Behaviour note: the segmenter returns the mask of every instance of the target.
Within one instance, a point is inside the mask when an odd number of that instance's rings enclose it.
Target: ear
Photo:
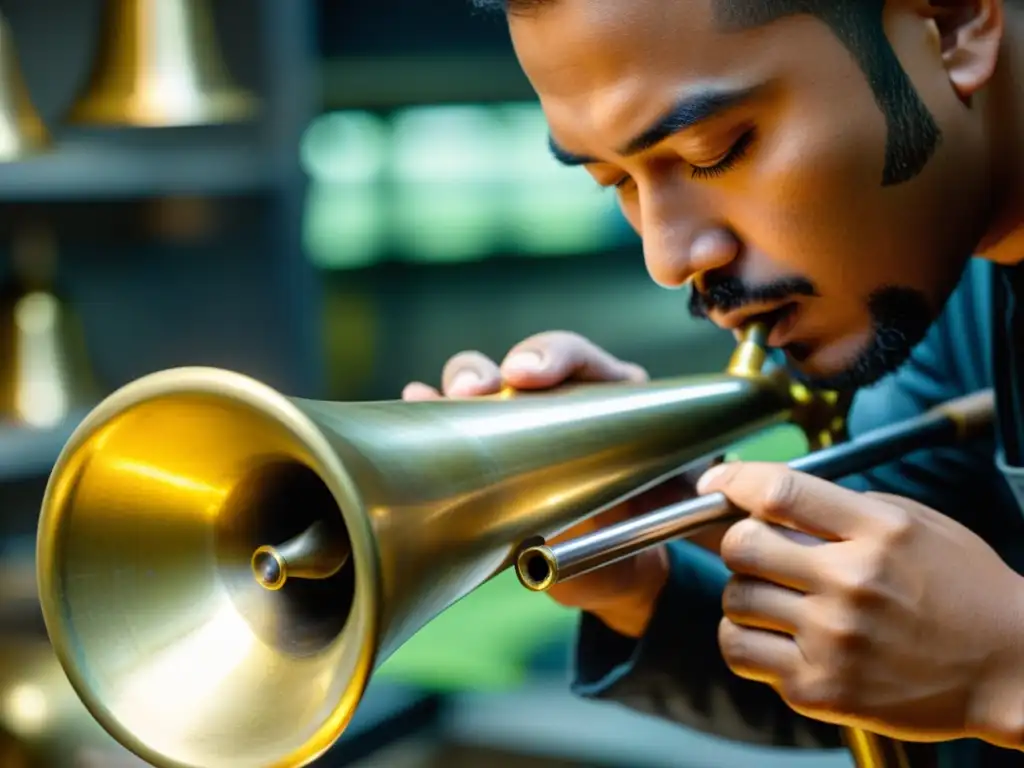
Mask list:
[[[995,69],[1004,33],[1004,0],[929,0],[929,10],[941,36],[943,61],[952,84],[962,100],[967,101],[989,81]]]

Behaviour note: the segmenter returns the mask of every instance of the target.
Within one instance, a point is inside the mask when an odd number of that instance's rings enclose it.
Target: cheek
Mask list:
[[[892,283],[927,289],[920,281],[928,279],[923,266],[932,255],[930,216],[922,216],[914,181],[899,188],[881,186],[886,136],[884,121],[871,101],[842,111],[827,108],[782,110],[779,119],[765,129],[747,169],[722,201],[730,209],[730,219],[744,241],[782,270],[806,276],[817,284],[822,295],[841,302],[851,300],[862,306],[866,297],[881,284]]]

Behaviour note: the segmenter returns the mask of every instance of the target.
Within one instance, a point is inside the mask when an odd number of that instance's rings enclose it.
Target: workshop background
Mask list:
[[[139,118],[108,119],[95,91],[105,84],[89,75],[131,42],[108,29],[99,0],[0,0],[0,279],[0,526],[0,765],[13,767],[24,746],[42,756],[43,767],[140,765],[105,736],[81,708],[54,660],[38,615],[33,570],[35,524],[47,473],[78,418],[103,395],[143,374],[172,366],[202,364],[241,370],[293,395],[330,400],[393,399],[412,378],[435,382],[448,355],[473,348],[500,358],[511,344],[540,330],[574,329],[660,376],[721,370],[733,346],[730,337],[688,318],[685,293],[658,289],[644,271],[639,243],[620,217],[611,194],[599,191],[583,171],[562,169],[548,156],[544,118],[512,54],[503,20],[471,13],[465,0],[121,0],[147,6],[158,27],[134,32],[159,37],[163,59],[153,65],[151,104],[138,103]],[[714,739],[612,706],[575,700],[566,686],[575,616],[543,596],[527,593],[509,572],[483,587],[430,624],[383,666],[347,735],[317,765],[395,768],[435,766],[685,768],[847,766],[846,754],[755,749]],[[213,65],[222,57],[236,98],[223,113],[171,127],[143,123],[144,113],[176,121],[172,96]],[[212,38],[204,42],[183,20],[200,7],[213,12]]]

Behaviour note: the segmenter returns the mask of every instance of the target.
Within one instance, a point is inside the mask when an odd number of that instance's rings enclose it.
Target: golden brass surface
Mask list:
[[[25,159],[49,150],[52,145],[50,134],[42,119],[37,112],[22,76],[14,38],[9,24],[0,11],[0,162],[8,162]]]
[[[292,399],[236,372],[189,367],[150,375],[114,392],[85,419],[62,452],[47,487],[38,532],[38,577],[45,622],[57,654],[87,708],[118,741],[158,768],[287,768],[309,764],[343,733],[375,667],[440,612],[512,564],[521,543],[552,534],[713,454],[737,440],[792,416],[794,402],[789,384],[779,376],[713,375],[642,384],[582,385],[557,395],[509,395],[463,401],[331,403]],[[279,585],[253,562],[260,547],[297,562],[304,576]],[[316,547],[302,536],[313,528]]]
[[[235,122],[252,118],[258,109],[257,99],[232,81],[221,55],[209,0],[105,0],[98,53],[86,88],[69,113],[70,123],[109,126],[166,127]]]

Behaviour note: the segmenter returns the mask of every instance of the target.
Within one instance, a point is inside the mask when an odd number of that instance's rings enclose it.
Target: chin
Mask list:
[[[909,357],[914,344],[890,344],[891,338],[876,332],[846,338],[830,343],[795,343],[786,348],[787,360],[794,377],[811,387],[847,392],[870,386],[896,371]]]

